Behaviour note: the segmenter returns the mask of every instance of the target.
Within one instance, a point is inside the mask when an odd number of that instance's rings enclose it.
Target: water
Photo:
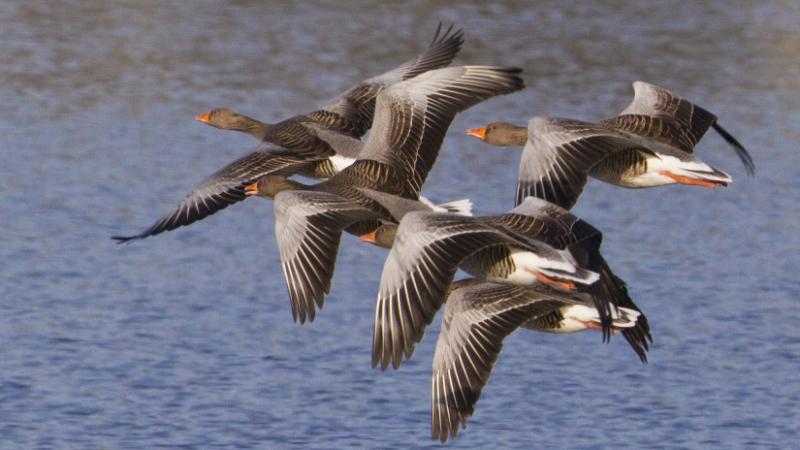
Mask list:
[[[360,1],[347,6],[284,2],[4,2],[0,4],[0,187],[0,262],[0,448],[234,448],[429,447],[430,363],[439,323],[432,325],[413,357],[399,372],[371,370],[369,362],[374,299],[385,252],[344,237],[332,293],[314,324],[293,325],[275,244],[271,203],[252,199],[191,227],[125,246],[115,245],[108,236],[139,231],[176,204],[201,178],[254,146],[249,136],[215,130],[193,121],[194,115],[223,105],[269,121],[313,109],[356,81],[398,64],[426,46],[438,20],[454,21],[465,29],[467,41],[457,63],[513,64],[524,68],[529,90],[478,105],[456,119],[424,192],[438,202],[470,196],[481,214],[510,208],[519,152],[488,147],[464,135],[464,129],[499,119],[522,124],[535,114],[598,120],[624,109],[632,95],[630,82],[641,79],[660,84],[710,109],[751,150],[759,169],[751,180],[722,140],[711,132],[699,145],[698,154],[736,178],[729,188],[716,191],[680,187],[632,192],[591,181],[575,212],[605,231],[604,254],[650,319],[655,340],[648,365],[641,365],[621,338],[603,346],[598,332],[559,337],[522,331],[510,337],[466,431],[454,443],[462,448],[786,448],[796,444],[800,425],[799,347],[796,268],[800,267],[797,146],[800,135],[800,10],[794,2],[753,2],[649,3],[613,1],[570,6],[555,2],[461,5],[421,2],[379,6]]]

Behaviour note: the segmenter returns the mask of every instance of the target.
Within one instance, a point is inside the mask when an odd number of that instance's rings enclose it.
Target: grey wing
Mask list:
[[[282,147],[269,143],[263,143],[258,149],[232,162],[205,179],[169,213],[165,215],[143,232],[129,236],[113,236],[112,238],[122,243],[155,235],[194,223],[246,198],[244,187],[264,175],[271,174],[289,174],[297,172],[308,165],[308,161],[294,156]]]
[[[432,437],[443,442],[457,434],[460,426],[465,426],[467,418],[473,414],[475,405],[501,351],[504,338],[526,322],[558,310],[563,305],[583,302],[547,288],[523,287],[490,283],[475,283],[471,279],[454,284],[448,296],[433,360],[431,425]]]
[[[447,129],[457,113],[493,96],[510,93],[522,89],[525,85],[518,75],[521,70],[514,68],[483,66],[463,66],[433,70],[389,87],[378,96],[372,130],[359,158],[375,160],[399,169],[405,173],[406,183],[403,196],[417,197],[425,180],[437,157]]]
[[[653,84],[636,80],[633,84],[634,92],[634,98],[631,103],[620,115],[646,116],[676,123],[681,129],[686,131],[693,147],[717,119],[715,115],[704,109],[671,93],[667,90]]]
[[[590,169],[602,159],[618,151],[639,146],[624,137],[595,124],[556,118],[534,117],[528,124],[528,140],[523,150],[520,163],[516,195],[516,205],[520,204],[526,197],[531,196],[546,200],[567,209],[572,209],[583,189]]]
[[[633,133],[654,138],[675,146],[687,152],[691,152],[710,127],[714,128],[726,142],[733,147],[737,155],[751,177],[755,172],[755,166],[752,158],[743,145],[718,123],[716,115],[658,86],[642,81],[633,82],[634,98],[631,104],[618,116],[607,121],[615,126]]]
[[[509,228],[530,238],[539,240],[557,249],[564,249],[574,244],[591,239],[602,240],[602,233],[590,224],[584,221],[558,205],[536,197],[528,196],[507,214],[495,217],[495,221]]]
[[[449,65],[460,50],[463,43],[463,33],[461,29],[453,30],[452,25],[442,32],[442,26],[440,22],[432,41],[427,49],[416,57],[385,73],[365,80],[332,99],[323,109],[344,118],[348,123],[355,125],[357,135],[363,135],[371,126],[374,113],[375,99],[384,88],[416,76],[427,71]]]
[[[303,324],[307,318],[313,322],[315,315],[315,304],[322,308],[325,294],[329,292],[333,275],[338,248],[343,230],[353,223],[375,217],[376,213],[352,201],[333,193],[297,190],[280,192],[275,198],[275,231],[283,270],[291,303],[293,319]]]
[[[412,355],[415,344],[421,339],[425,328],[432,320],[444,300],[447,289],[455,275],[461,262],[474,253],[487,247],[509,243],[509,239],[495,227],[485,224],[481,220],[450,213],[420,212],[409,212],[399,224],[394,244],[384,264],[376,306],[373,339],[373,367],[380,365],[383,370],[392,362],[393,367],[398,368],[404,356],[408,358]]]

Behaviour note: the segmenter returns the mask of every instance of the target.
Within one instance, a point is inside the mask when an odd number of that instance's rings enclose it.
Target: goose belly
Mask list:
[[[545,326],[534,320],[524,323],[523,327],[532,330],[551,333],[571,333],[580,332],[588,329],[587,322],[593,321],[599,323],[599,315],[595,308],[581,305],[571,305],[560,308],[560,312],[562,318],[559,322]]]
[[[536,273],[547,267],[553,267],[553,262],[530,251],[521,249],[501,247],[503,248],[491,248],[476,254],[466,260],[460,267],[471,275],[488,281],[518,285],[531,285],[540,283]]]
[[[628,149],[613,154],[600,161],[591,168],[590,175],[605,182],[627,188],[644,188],[660,186],[675,183],[675,180],[660,173],[662,171],[682,163],[679,159],[672,156],[644,153],[635,149]]]
[[[667,185],[677,183],[674,178],[664,175],[663,172],[670,172],[678,174],[687,174],[691,177],[702,177],[702,173],[710,173],[715,170],[710,167],[701,161],[683,160],[674,156],[662,154],[648,156],[645,161],[645,170],[639,173],[633,173],[621,179],[620,184],[625,187],[636,188],[643,188]]]

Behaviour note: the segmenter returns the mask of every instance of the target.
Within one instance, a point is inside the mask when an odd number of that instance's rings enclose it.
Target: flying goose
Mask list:
[[[652,341],[649,325],[645,316],[630,298],[625,282],[611,273],[601,272],[601,276],[615,290],[613,294],[617,308],[635,311],[640,315],[639,319],[633,327],[623,328],[622,333],[634,351],[643,363],[647,362],[646,353],[649,349],[649,345]],[[384,248],[391,249],[397,233],[398,223],[383,223],[376,229],[362,235],[359,240]],[[579,326],[570,317],[553,315],[542,319],[548,322],[542,322],[542,331],[564,332],[579,331],[574,327]],[[597,321],[599,329],[602,330],[602,322],[599,318]],[[598,314],[596,308],[592,307],[592,314]],[[615,334],[613,327],[610,333]],[[594,328],[590,323],[589,328]]]
[[[522,89],[523,81],[518,75],[520,69],[488,66],[464,66],[433,70],[385,89],[377,97],[372,130],[357,161],[336,175],[316,185],[307,186],[280,176],[270,175],[260,178],[255,187],[262,196],[274,199],[276,223],[275,230],[295,321],[314,320],[315,305],[322,307],[324,296],[329,290],[339,243],[343,230],[358,235],[377,228],[379,220],[396,221],[387,209],[360,190],[365,188],[392,194],[412,200],[418,200],[420,189],[437,156],[447,129],[457,113],[488,98]]]
[[[213,127],[220,129],[238,131],[252,136],[261,142],[266,136],[268,131],[273,129],[273,126],[227,108],[215,108],[207,112],[195,116],[195,120]]]
[[[469,278],[450,285],[434,356],[431,386],[431,436],[443,442],[457,434],[460,426],[465,428],[467,419],[471,415],[501,351],[504,338],[520,327],[538,331],[572,332],[599,328],[600,318],[590,299],[584,294],[566,293],[541,285],[525,287],[483,282]],[[613,331],[631,329],[640,317],[639,312],[620,307],[613,315]]]
[[[751,157],[744,147],[718,123],[715,115],[653,84],[638,81],[633,83],[635,95],[631,104],[618,116],[596,123],[590,123],[567,119],[534,117],[526,128],[503,122],[493,123],[481,128],[471,128],[466,133],[492,145],[524,147],[520,164],[516,198],[517,204],[528,196],[540,197],[570,210],[583,190],[588,175],[616,185],[631,188],[641,188],[676,183],[714,188],[730,184],[731,177],[699,160],[693,153],[694,146],[703,136],[709,127],[713,127],[734,149],[750,175],[754,175],[755,167]]]
[[[193,223],[246,198],[243,188],[265,174],[289,175],[298,174],[321,179],[329,177],[351,164],[363,146],[360,139],[371,126],[374,113],[376,96],[384,89],[428,71],[449,65],[460,49],[463,42],[463,32],[459,29],[454,31],[452,26],[443,32],[440,24],[429,47],[415,58],[381,75],[362,81],[334,98],[320,110],[298,115],[274,124],[265,124],[241,115],[235,116],[222,110],[213,110],[196,118],[211,124],[249,132],[262,140],[261,144],[252,152],[227,165],[204,180],[174,209],[143,232],[129,236],[113,236],[119,243],[151,236]]]
[[[480,279],[518,285],[528,285],[540,282],[568,290],[576,290],[590,294],[602,320],[605,341],[609,337],[614,310],[620,306],[639,311],[628,294],[625,283],[612,272],[600,253],[602,234],[596,229],[558,206],[540,199],[530,197],[506,214],[468,218],[439,213],[413,212],[400,216],[390,204],[384,204],[395,218],[400,218],[399,227],[385,225],[363,236],[361,240],[392,248],[383,269],[377,301],[373,345],[373,365],[385,369],[391,360],[393,367],[398,368],[404,356],[408,358],[441,304],[447,288],[459,268]],[[644,315],[632,332],[625,335],[632,348],[644,363],[651,338]]]

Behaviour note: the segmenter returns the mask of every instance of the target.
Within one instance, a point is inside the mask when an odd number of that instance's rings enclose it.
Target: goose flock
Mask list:
[[[433,362],[431,436],[444,442],[458,433],[472,413],[507,336],[519,327],[560,334],[596,328],[605,342],[620,332],[643,363],[652,340],[646,316],[630,297],[625,282],[615,275],[601,254],[602,232],[570,212],[590,176],[622,187],[639,188],[676,184],[714,188],[729,185],[732,176],[701,161],[692,150],[710,127],[734,148],[750,176],[756,169],[746,149],[718,123],[716,115],[651,83],[633,82],[634,101],[617,116],[594,123],[561,118],[535,117],[524,127],[498,121],[466,132],[489,145],[522,147],[514,207],[504,213],[474,217],[469,199],[435,205],[421,195],[422,186],[435,162],[451,122],[460,111],[496,96],[523,90],[520,68],[476,65],[450,66],[464,42],[463,31],[439,24],[431,44],[421,54],[387,72],[358,83],[318,110],[269,124],[221,107],[197,116],[197,120],[217,128],[248,133],[259,141],[258,148],[208,176],[176,207],[139,234],[112,237],[120,242],[142,239],[191,224],[249,197],[258,196],[274,200],[276,235],[294,321],[313,321],[331,286],[340,239],[344,231],[368,243],[389,249],[377,293],[372,350],[372,366],[398,368],[411,354],[440,307],[445,306]],[[290,177],[298,175],[319,180],[317,184],[304,184]],[[473,278],[453,280],[460,268]]]

